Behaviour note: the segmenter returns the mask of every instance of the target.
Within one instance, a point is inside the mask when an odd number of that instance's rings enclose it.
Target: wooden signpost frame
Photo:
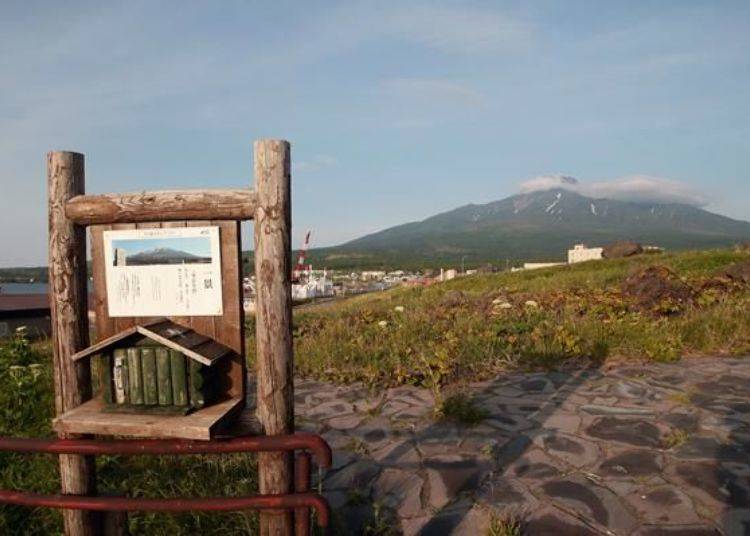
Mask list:
[[[90,366],[86,360],[74,361],[71,357],[89,346],[86,256],[86,227],[91,225],[93,268],[98,271],[102,268],[101,233],[107,228],[142,228],[217,225],[221,228],[223,285],[224,317],[174,318],[234,349],[242,359],[230,365],[242,383],[233,385],[234,393],[244,392],[244,320],[241,301],[240,221],[254,219],[256,294],[256,332],[257,416],[263,432],[268,435],[288,434],[294,431],[292,329],[291,320],[291,197],[290,144],[283,140],[257,140],[254,145],[255,188],[234,190],[159,191],[125,194],[85,195],[84,155],[72,152],[57,151],[48,153],[49,274],[56,414],[60,417],[90,400],[92,395]],[[287,452],[258,453],[260,494],[282,494],[292,492],[293,480],[292,458]],[[88,456],[60,455],[62,493],[93,496],[96,492],[94,459]],[[107,313],[103,273],[94,273],[97,337],[101,339],[147,319],[123,318],[111,319]],[[98,520],[92,512],[64,510],[65,533],[69,535],[93,535],[99,533]],[[291,534],[293,525],[291,512],[265,513],[261,514],[261,534]],[[60,437],[76,437],[70,433],[59,432]]]

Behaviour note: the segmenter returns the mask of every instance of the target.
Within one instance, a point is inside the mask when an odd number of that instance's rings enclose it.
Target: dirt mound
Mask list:
[[[463,292],[456,290],[452,290],[447,292],[446,292],[440,301],[440,305],[451,308],[458,307],[465,305],[468,301],[467,297]]]
[[[735,263],[725,270],[721,275],[731,280],[736,283],[750,284],[750,260],[746,260],[746,261]]]
[[[632,241],[620,241],[604,246],[602,256],[609,259],[627,257],[628,257],[640,254],[644,251],[641,245]]]
[[[693,297],[693,289],[671,270],[664,266],[652,266],[641,270],[627,278],[622,285],[623,296],[630,299],[638,308],[658,312],[672,313],[678,311],[681,306],[690,302]]]

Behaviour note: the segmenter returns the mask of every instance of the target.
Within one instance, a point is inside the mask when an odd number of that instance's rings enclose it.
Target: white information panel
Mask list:
[[[106,270],[105,274],[109,317],[167,316],[219,316],[223,314],[219,227],[185,227],[181,228],[169,228],[103,231],[103,241]]]

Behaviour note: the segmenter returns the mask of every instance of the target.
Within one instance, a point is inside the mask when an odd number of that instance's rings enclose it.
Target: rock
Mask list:
[[[738,509],[725,513],[721,522],[722,527],[725,528],[727,535],[740,534],[750,534],[750,508],[745,508],[741,509]]]
[[[651,266],[639,271],[626,279],[622,285],[622,291],[625,297],[632,299],[637,308],[652,311],[666,302],[674,304],[687,304],[692,300],[693,294],[692,288],[682,280],[671,270],[664,266]]]
[[[581,407],[582,410],[592,415],[625,415],[648,416],[654,415],[654,411],[648,409],[628,407],[609,406],[592,404],[588,404]]]
[[[661,434],[659,429],[653,424],[643,421],[631,419],[620,419],[613,417],[604,417],[599,419],[586,429],[586,433],[590,436],[599,439],[612,440],[637,446],[646,447],[653,447],[657,448],[661,446]]]
[[[524,391],[528,393],[546,393],[554,391],[554,385],[545,378],[534,378],[522,381],[519,387]]]
[[[721,536],[721,533],[713,527],[705,525],[684,525],[668,525],[662,526],[646,525],[636,532],[634,536]]]
[[[581,417],[574,415],[562,413],[555,413],[545,419],[542,423],[543,428],[547,430],[556,430],[560,432],[571,433],[576,433],[581,423]]]
[[[685,459],[704,459],[731,462],[740,462],[747,461],[750,456],[750,448],[744,448],[740,445],[731,444],[721,441],[714,437],[690,437],[683,445],[678,448],[675,454],[677,457]]]
[[[387,443],[383,446],[371,452],[372,459],[384,465],[407,468],[411,470],[416,470],[420,461],[416,446],[412,441],[407,440],[397,441],[398,442]]]
[[[541,490],[551,499],[577,512],[585,519],[592,519],[616,534],[628,534],[637,526],[637,521],[611,491],[596,485],[580,475],[575,475],[564,479],[547,482],[541,486]]]
[[[457,307],[462,305],[466,303],[467,301],[466,297],[462,291],[452,290],[445,293],[440,302],[442,306],[451,307]]]
[[[644,251],[641,245],[633,241],[629,241],[618,241],[605,246],[603,249],[602,256],[608,259],[628,257],[640,254]]]
[[[534,442],[550,455],[566,462],[571,465],[579,468],[593,464],[597,460],[599,452],[597,447],[593,442],[568,434],[552,432],[548,432],[539,435],[535,438]]]
[[[528,300],[523,304],[527,307],[533,308],[537,308],[539,307],[539,303],[537,301],[533,300]]]
[[[413,517],[422,509],[420,497],[422,486],[422,479],[412,472],[391,468],[385,468],[373,485],[373,499],[387,506],[397,510],[399,517]]]
[[[499,512],[522,510],[533,510],[538,506],[538,502],[534,496],[518,481],[512,478],[497,477],[493,477],[483,484],[478,493],[477,498],[481,503],[485,503],[492,509]]]
[[[624,451],[607,459],[601,464],[597,472],[601,475],[605,476],[620,477],[640,477],[656,475],[661,472],[662,466],[658,454],[649,449],[633,449]]]
[[[545,481],[557,477],[561,474],[558,462],[539,449],[531,449],[516,461],[512,463],[504,474],[519,480],[530,482],[532,487],[535,483]]]
[[[455,498],[461,491],[477,487],[490,468],[486,461],[473,458],[465,458],[455,455],[435,456],[424,461],[429,484],[429,507],[436,509],[440,509]]]
[[[463,518],[463,519],[456,527],[452,533],[456,535],[481,535],[489,533],[490,525],[490,514],[486,509],[476,506],[474,506]]]
[[[354,428],[359,425],[363,418],[362,416],[354,414],[331,418],[326,423],[332,428],[340,430],[348,430]]]
[[[601,532],[593,529],[585,525],[579,520],[553,507],[548,507],[535,511],[524,524],[525,529],[524,534],[536,536],[601,536]]]
[[[732,265],[721,274],[735,282],[746,284],[750,284],[750,260],[739,262]]]
[[[626,499],[634,508],[641,520],[651,523],[671,523],[690,524],[699,522],[700,518],[696,513],[689,497],[673,486],[666,485],[657,487],[646,491],[639,491],[629,495]]]
[[[746,482],[720,464],[713,462],[688,461],[679,463],[667,471],[670,478],[685,492],[706,504],[711,504],[717,510],[724,510],[727,506],[744,507],[750,504],[750,491]]]
[[[342,489],[358,489],[363,491],[369,488],[373,480],[380,473],[380,466],[372,461],[368,460],[360,460],[349,465],[340,470],[330,473],[326,478],[324,482],[324,488],[329,490]]]
[[[523,455],[523,454],[532,443],[532,440],[526,435],[518,435],[511,440],[495,453],[495,461],[499,467],[503,468],[514,462]]]

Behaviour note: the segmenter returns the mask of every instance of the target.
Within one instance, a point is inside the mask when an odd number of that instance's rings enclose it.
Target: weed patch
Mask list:
[[[645,358],[662,362],[674,361],[686,355],[741,355],[750,351],[750,285],[741,277],[728,277],[750,260],[749,251],[726,249],[637,256],[527,272],[488,274],[465,277],[424,288],[400,288],[294,312],[295,366],[299,375],[339,383],[361,382],[370,386],[416,385],[436,392],[455,382],[488,379],[510,369],[555,368],[599,363],[609,358]],[[255,344],[252,339],[246,345],[252,363]]]
[[[436,417],[441,420],[449,420],[467,426],[475,426],[489,416],[489,412],[483,408],[479,407],[473,399],[463,393],[459,393],[446,398],[436,409]]]

